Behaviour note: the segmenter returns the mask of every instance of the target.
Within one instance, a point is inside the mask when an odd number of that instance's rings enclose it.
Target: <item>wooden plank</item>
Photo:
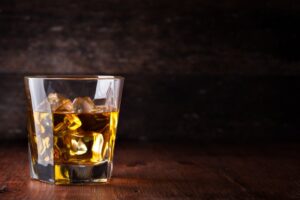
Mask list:
[[[215,146],[202,146],[194,144],[161,144],[131,143],[118,143],[116,151],[114,172],[112,181],[108,184],[84,186],[56,186],[29,180],[27,157],[27,148],[23,145],[1,145],[0,176],[0,199],[6,200],[17,199],[35,200],[66,199],[173,199],[269,199],[300,199],[300,173],[299,144],[278,145],[232,146],[227,145]]]

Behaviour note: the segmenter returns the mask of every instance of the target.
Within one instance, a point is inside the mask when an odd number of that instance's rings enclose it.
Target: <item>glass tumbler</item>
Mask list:
[[[112,174],[114,149],[124,78],[115,76],[30,76],[25,78],[25,87],[28,106],[28,135],[30,175],[33,180],[34,179],[49,183],[58,184],[72,184],[95,183],[107,182],[110,178]]]

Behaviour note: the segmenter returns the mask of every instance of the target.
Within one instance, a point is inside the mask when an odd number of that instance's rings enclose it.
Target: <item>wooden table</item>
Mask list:
[[[108,184],[83,186],[56,186],[29,180],[27,150],[26,145],[12,145],[2,144],[0,152],[0,200],[22,199],[31,200],[70,199],[74,200],[85,199],[89,200],[100,199],[232,199],[300,199],[300,173],[299,144],[245,145],[216,145],[186,144],[164,144],[124,143],[120,141],[116,148],[114,173],[112,181]]]

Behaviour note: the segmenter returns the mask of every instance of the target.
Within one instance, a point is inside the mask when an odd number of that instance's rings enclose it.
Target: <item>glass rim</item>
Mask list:
[[[124,77],[120,76],[106,75],[33,75],[31,76],[24,76],[24,79],[28,80],[31,79],[36,79],[53,80],[124,80]]]

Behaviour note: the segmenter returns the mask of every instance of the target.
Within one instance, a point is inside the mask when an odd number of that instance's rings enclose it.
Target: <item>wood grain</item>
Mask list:
[[[300,173],[299,144],[273,145],[237,146],[224,145],[220,146],[215,145],[205,146],[193,144],[154,144],[132,143],[119,143],[116,150],[114,174],[112,180],[109,184],[82,186],[55,186],[30,180],[28,172],[27,151],[25,145],[1,145],[0,176],[0,199],[6,200],[19,199],[29,200],[72,199],[76,200],[85,199],[200,199],[300,199]]]

